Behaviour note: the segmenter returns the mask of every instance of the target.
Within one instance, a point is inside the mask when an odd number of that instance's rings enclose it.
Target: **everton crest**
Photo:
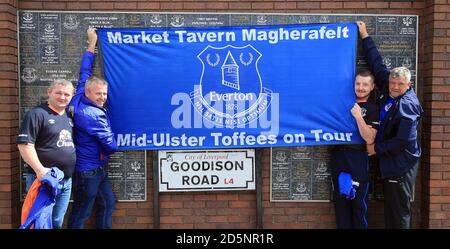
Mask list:
[[[67,14],[64,18],[63,26],[67,29],[69,30],[73,30],[77,29],[80,23],[76,15],[70,14],[68,16]]]
[[[251,45],[247,45],[243,47],[237,47],[229,45],[217,48],[208,45],[197,57],[202,64],[202,71],[200,76],[199,85],[195,86],[194,90],[191,94],[192,103],[196,110],[202,114],[203,118],[213,123],[219,127],[242,127],[256,119],[267,110],[271,100],[271,91],[264,87],[258,68],[258,61],[263,55]]]

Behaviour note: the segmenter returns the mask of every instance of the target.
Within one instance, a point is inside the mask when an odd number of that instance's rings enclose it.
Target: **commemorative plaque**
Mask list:
[[[146,191],[147,187],[146,182],[146,155],[140,151],[118,151],[111,156],[108,168],[108,172],[113,191],[118,199],[124,201],[146,201]]]
[[[271,148],[271,201],[329,201],[331,193],[330,189],[331,177],[329,166],[329,150],[330,146],[302,146],[300,147],[275,147]]]

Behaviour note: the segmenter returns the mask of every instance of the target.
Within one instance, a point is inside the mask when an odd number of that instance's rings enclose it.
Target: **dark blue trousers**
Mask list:
[[[364,150],[356,150],[343,146],[338,146],[332,151],[331,158],[331,169],[333,185],[333,196],[335,207],[336,223],[338,229],[368,229],[368,200],[369,178],[369,165],[367,152]],[[338,176],[343,171],[352,174],[353,181],[357,181],[360,184],[357,190],[355,199],[349,200],[341,196],[339,192]]]
[[[90,216],[95,203],[96,206],[96,229],[108,229],[112,228],[112,215],[115,204],[115,197],[112,191],[112,187],[107,174],[104,168],[97,168],[99,169],[76,172],[73,177],[74,181],[73,187],[74,191],[73,195],[74,199],[72,211],[69,220],[68,227],[71,229],[80,229],[84,228],[85,223]]]
[[[336,220],[336,224],[338,229],[368,229],[368,195],[369,183],[365,183],[360,183],[360,185],[357,189],[357,191],[355,199],[351,200],[346,199],[340,195],[338,191],[334,190],[334,199]],[[339,187],[334,184],[334,188],[336,189]]]

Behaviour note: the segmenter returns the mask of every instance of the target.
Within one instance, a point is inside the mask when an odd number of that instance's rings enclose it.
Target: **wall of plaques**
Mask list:
[[[330,155],[330,146],[300,146],[298,147],[275,147],[271,149],[271,201],[327,201],[331,199],[331,175],[329,167]]]
[[[353,22],[357,20],[365,20],[369,32],[377,43],[388,67],[404,65],[412,69],[412,81],[415,85],[417,62],[417,34],[418,16],[360,15],[300,14],[216,13],[155,13],[91,12],[35,11],[21,10],[18,14],[19,59],[20,107],[20,115],[37,105],[46,101],[46,89],[50,81],[60,77],[77,83],[81,55],[86,49],[86,30],[89,26],[100,27],[195,27],[241,25],[301,24],[316,23]],[[271,179],[271,201],[329,201],[329,177],[328,164],[326,158],[328,148],[308,147],[310,148],[277,148],[272,150]],[[146,162],[145,151],[117,152],[110,162],[109,169],[114,191],[120,201],[144,201],[146,197]],[[309,151],[309,157],[301,157],[289,162],[274,161],[277,157],[281,158],[278,152],[294,155],[301,150]],[[364,59],[358,51],[357,68],[366,67]],[[97,54],[93,74],[102,75]],[[22,172],[21,194],[25,195],[25,176]],[[283,179],[287,176],[290,184],[281,183],[276,179]],[[304,174],[309,174],[310,179],[301,185],[301,179],[307,180]],[[299,162],[304,162],[305,166],[299,167]],[[307,194],[299,193],[305,188]],[[288,195],[285,188],[290,188]],[[23,173],[24,163],[21,167]]]

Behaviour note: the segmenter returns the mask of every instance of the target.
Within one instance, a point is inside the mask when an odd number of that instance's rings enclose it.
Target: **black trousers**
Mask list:
[[[368,206],[369,168],[367,152],[365,150],[365,144],[362,148],[358,150],[344,146],[336,146],[331,153],[331,171],[333,186],[333,197],[335,209],[336,223],[338,229],[368,229]],[[338,176],[343,171],[351,174],[354,181],[358,181],[360,185],[356,191],[356,195],[355,199],[351,200],[346,199],[340,195],[339,190]]]
[[[411,203],[413,195],[414,186],[418,168],[418,163],[412,167],[412,168],[402,175],[394,177],[387,178],[383,180],[384,198],[385,227],[389,229],[411,229]]]
[[[334,185],[334,192],[333,190],[334,198],[334,203],[336,219],[336,224],[338,229],[368,229],[368,193],[369,183],[365,182],[366,183],[360,183],[360,185],[357,189],[355,199],[351,200],[346,199],[340,195],[337,185]]]

